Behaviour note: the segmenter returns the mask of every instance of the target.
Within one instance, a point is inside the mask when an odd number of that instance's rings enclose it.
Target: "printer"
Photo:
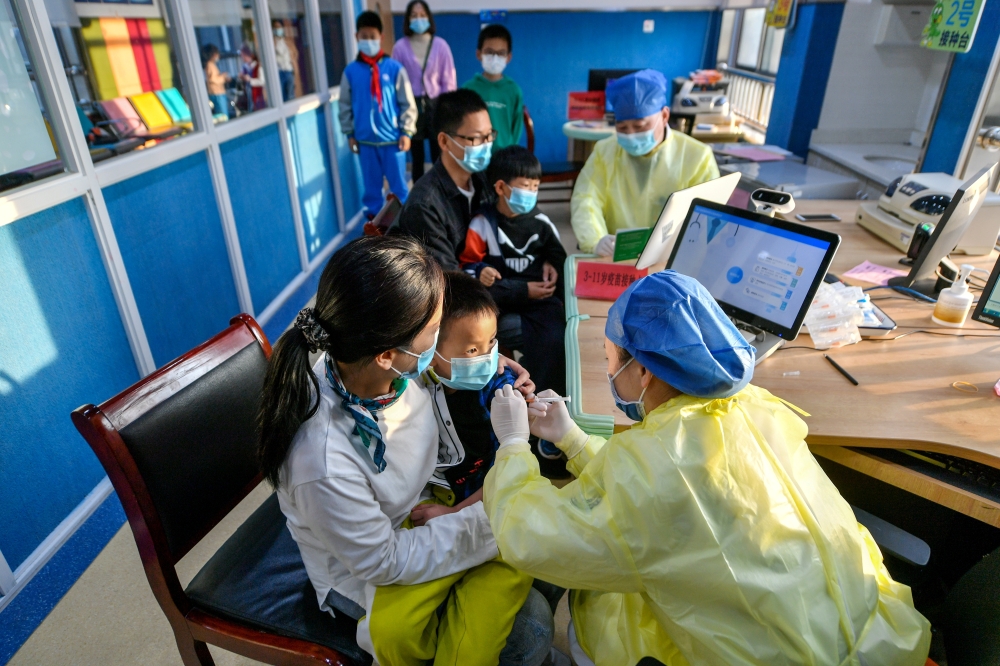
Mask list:
[[[699,83],[689,79],[682,79],[678,77],[674,82],[674,93],[672,101],[671,112],[678,115],[689,115],[710,114],[714,122],[729,122],[731,112],[730,103],[726,95],[728,83],[722,81],[713,84]]]
[[[877,202],[864,202],[860,204],[856,214],[857,223],[905,253],[909,247],[915,228],[924,223],[936,225],[951,202],[952,197],[964,181],[944,173],[917,173],[902,176],[892,181]],[[983,205],[958,244],[955,251],[971,255],[984,255],[992,252],[1000,234],[1000,195],[989,192]]]

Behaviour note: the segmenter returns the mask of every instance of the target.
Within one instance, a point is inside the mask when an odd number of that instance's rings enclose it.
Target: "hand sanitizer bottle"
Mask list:
[[[968,264],[961,264],[960,275],[951,287],[942,290],[939,296],[932,315],[932,321],[941,326],[954,327],[963,327],[966,318],[973,302],[973,296],[969,290],[967,280],[974,267]]]

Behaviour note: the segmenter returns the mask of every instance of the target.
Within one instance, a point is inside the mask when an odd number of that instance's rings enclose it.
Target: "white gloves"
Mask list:
[[[614,253],[616,236],[608,234],[602,237],[595,246],[595,254],[602,256],[612,256]]]
[[[497,390],[491,406],[491,421],[494,432],[501,446],[522,442],[527,443],[530,435],[529,429],[527,405],[521,393],[515,390],[508,384]]]
[[[530,409],[532,419],[530,425],[531,434],[554,443],[561,450],[565,453],[568,459],[575,457],[584,447],[588,438],[572,419],[569,413],[565,402],[541,403],[538,407],[544,407],[548,409],[536,409],[535,405],[540,403],[533,403]],[[557,393],[549,389],[539,393],[537,397],[558,397]]]

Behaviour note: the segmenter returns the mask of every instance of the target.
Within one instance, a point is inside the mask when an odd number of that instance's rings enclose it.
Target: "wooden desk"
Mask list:
[[[991,389],[1000,377],[1000,331],[968,321],[963,329],[940,328],[930,321],[933,306],[881,290],[872,292],[872,298],[899,326],[889,337],[917,330],[934,331],[948,335],[913,334],[891,341],[868,341],[828,352],[861,383],[856,388],[832,368],[812,346],[809,336],[804,333],[755,368],[753,382],[810,413],[808,442],[814,453],[1000,528],[1000,505],[909,469],[845,447],[917,449],[944,452],[1000,468],[1000,400]],[[613,427],[632,423],[614,406],[607,384],[603,329],[610,303],[567,297],[568,328],[567,364],[576,417],[584,428],[604,435]],[[841,234],[843,241],[830,270],[838,275],[866,260],[886,266],[898,266],[899,252],[854,223],[857,201],[802,201],[795,212],[832,212],[843,218],[841,223],[817,223],[813,225]],[[990,268],[996,259],[996,253],[983,257],[954,256],[958,261]],[[977,385],[979,393],[964,393],[951,387],[956,380]],[[567,270],[567,289],[572,291],[573,277]],[[798,370],[799,376],[785,377],[782,373]],[[956,337],[963,332],[984,337]]]

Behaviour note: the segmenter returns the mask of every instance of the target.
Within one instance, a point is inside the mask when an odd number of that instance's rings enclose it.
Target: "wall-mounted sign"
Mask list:
[[[971,49],[981,16],[984,0],[938,0],[933,10],[928,25],[923,29],[921,45],[930,49],[960,53],[966,53]]]
[[[766,25],[776,28],[789,28],[794,14],[795,4],[795,0],[770,0],[765,16],[765,21]]]

